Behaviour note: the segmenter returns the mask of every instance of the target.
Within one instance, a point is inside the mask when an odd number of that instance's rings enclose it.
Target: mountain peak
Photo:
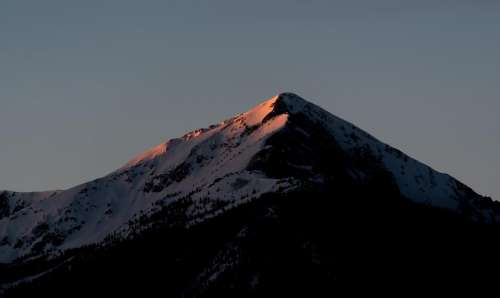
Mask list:
[[[236,122],[243,122],[249,127],[253,127],[264,123],[278,116],[286,114],[293,114],[300,110],[309,103],[294,93],[288,92],[280,93],[259,104],[253,108],[230,119],[224,121],[216,125],[206,128],[200,129],[187,133],[180,139],[184,141],[189,141],[196,138],[205,136],[228,125],[232,125]],[[136,156],[128,162],[126,164],[122,169],[127,169],[147,161],[152,160],[162,155],[164,155],[171,146],[173,140],[169,140],[142,153]]]
[[[384,187],[397,190],[397,194],[413,202],[469,214],[473,218],[491,222],[500,221],[499,208],[450,176],[438,172],[380,141],[348,122],[336,117],[325,110],[293,93],[280,93],[246,112],[204,129],[199,129],[161,144],[139,155],[123,167],[106,176],[61,192],[38,194],[0,194],[0,262],[9,262],[25,254],[37,254],[102,242],[110,235],[132,235],[141,229],[146,229],[158,218],[169,220],[161,211],[177,219],[181,213],[186,226],[200,223],[231,208],[256,200],[266,195],[297,191],[303,186],[331,187],[347,181],[353,185],[363,186],[372,182],[376,174],[383,178]]]
[[[308,106],[312,106],[314,105],[299,96],[293,93],[289,92],[284,92],[278,94],[271,98],[263,102],[257,106],[245,113],[241,114],[247,124],[247,125],[251,126],[266,122],[271,119],[277,116],[285,114],[294,114],[298,113],[302,111]]]
[[[275,98],[275,104],[282,105],[282,108],[287,108],[285,109],[289,112],[293,113],[297,112],[301,110],[306,106],[312,104],[295,93],[287,92],[286,92],[278,94]]]
[[[276,95],[277,99],[283,101],[288,104],[293,104],[308,103],[308,101],[307,101],[298,95],[292,92],[283,92]]]

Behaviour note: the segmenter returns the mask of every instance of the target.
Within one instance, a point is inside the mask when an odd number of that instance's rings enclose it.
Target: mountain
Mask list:
[[[0,275],[0,284],[8,297],[23,297],[44,292],[64,296],[72,287],[90,295],[96,291],[111,293],[163,293],[181,297],[257,296],[288,293],[318,296],[322,293],[334,293],[357,283],[382,286],[390,280],[411,284],[426,281],[476,281],[485,264],[492,266],[498,262],[497,224],[500,220],[500,204],[480,195],[449,175],[440,173],[382,142],[360,129],[294,94],[282,93],[233,118],[168,141],[139,155],[118,170],[104,177],[67,190],[32,193],[0,192]]]

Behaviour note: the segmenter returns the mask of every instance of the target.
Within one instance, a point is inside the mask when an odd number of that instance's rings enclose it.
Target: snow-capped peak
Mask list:
[[[346,159],[359,157],[360,153],[372,157],[374,163],[392,175],[402,195],[415,202],[455,210],[471,205],[470,200],[480,201],[480,197],[450,176],[439,173],[372,137],[362,130],[292,93],[279,93],[246,112],[205,129],[200,129],[163,143],[139,155],[115,172],[102,178],[65,191],[46,194],[35,200],[15,194],[3,194],[0,198],[0,262],[7,262],[25,254],[72,248],[102,241],[114,232],[127,237],[131,224],[160,212],[162,207],[181,202],[189,206],[183,215],[186,225],[196,224],[227,209],[260,197],[264,194],[293,189],[298,183],[292,173],[285,172],[281,177],[265,174],[266,167],[289,167],[302,170],[301,179],[323,180],[314,170],[317,165],[309,163],[317,148],[308,143],[325,140],[343,152]],[[276,165],[268,153],[273,144],[284,150],[307,152],[294,164],[280,151],[281,163]],[[495,219],[496,214],[489,207],[483,210],[472,206],[474,214]],[[360,178],[364,174],[353,170],[351,174]],[[287,138],[275,140],[285,134]]]
[[[213,125],[212,127],[204,129],[199,129],[185,134],[181,139],[185,141],[200,137],[212,130],[224,125],[230,124],[236,121],[240,121],[251,127],[261,124],[266,118],[274,112],[276,115],[284,113],[296,113],[309,103],[297,95],[289,92],[285,92],[276,95],[268,99],[246,112],[238,115],[235,118],[221,122],[219,125]],[[154,159],[166,153],[173,140],[169,140],[146,151],[138,155],[125,164],[123,170]],[[277,114],[280,105],[286,106],[286,110],[281,111]]]

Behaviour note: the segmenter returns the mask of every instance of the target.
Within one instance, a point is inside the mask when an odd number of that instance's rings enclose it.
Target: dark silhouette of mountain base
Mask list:
[[[68,252],[62,259],[72,260],[32,283],[21,286],[7,293],[6,297],[67,297],[71,293],[84,297],[109,295],[114,296],[135,294],[147,297],[161,295],[167,297],[252,297],[294,295],[306,297],[330,297],[343,293],[395,293],[402,287],[409,289],[455,288],[467,286],[476,286],[483,290],[496,284],[498,272],[491,270],[500,266],[498,228],[470,222],[450,212],[421,206],[411,203],[378,184],[363,188],[337,187],[332,190],[308,190],[284,196],[276,195],[239,207],[191,229],[173,227],[149,232],[138,239],[101,249],[90,247]],[[228,264],[230,268],[210,283],[220,264]]]

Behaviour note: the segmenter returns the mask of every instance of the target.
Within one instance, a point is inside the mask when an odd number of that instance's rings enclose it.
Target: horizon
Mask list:
[[[69,188],[103,176],[119,168],[136,155],[162,142],[231,117],[280,92],[292,92],[359,127],[384,142],[439,171],[448,173],[481,194],[500,201],[500,157],[500,121],[498,115],[500,108],[500,58],[500,3],[481,1],[476,5],[460,1],[453,6],[425,1],[402,7],[388,0],[375,4],[364,1],[317,2],[306,4],[277,1],[266,5],[263,1],[239,6],[220,0],[209,4],[192,1],[177,3],[113,1],[102,3],[92,0],[85,3],[69,4],[59,1],[33,2],[27,6],[14,0],[0,4],[0,34],[4,41],[0,49],[0,99],[0,139],[4,141],[0,155],[0,190],[37,191]]]

